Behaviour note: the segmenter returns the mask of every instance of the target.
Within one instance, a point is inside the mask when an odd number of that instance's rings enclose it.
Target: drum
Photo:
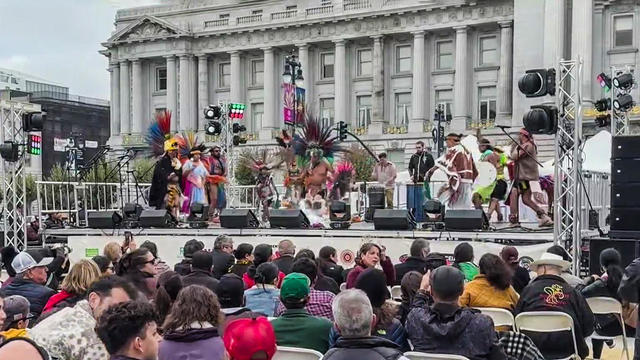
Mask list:
[[[377,186],[376,185],[368,187],[367,192],[370,207],[383,208],[385,207],[385,190],[383,186]]]
[[[474,182],[474,187],[483,187],[491,185],[495,181],[497,177],[497,172],[495,166],[488,162],[477,162],[476,167],[478,171],[478,175]]]

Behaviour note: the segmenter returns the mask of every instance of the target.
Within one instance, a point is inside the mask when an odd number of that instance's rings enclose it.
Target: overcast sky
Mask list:
[[[0,0],[0,67],[16,70],[40,77],[70,87],[70,93],[109,100],[109,78],[107,58],[97,52],[103,48],[99,45],[109,37],[114,28],[115,13],[117,9],[153,4],[161,0]]]

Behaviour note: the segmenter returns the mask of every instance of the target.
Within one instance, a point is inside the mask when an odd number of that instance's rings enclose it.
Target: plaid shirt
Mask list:
[[[499,344],[503,349],[509,360],[515,359],[516,360],[544,360],[544,358],[537,347],[529,337],[523,334],[510,331],[506,331],[504,332],[499,332]]]
[[[311,289],[309,296],[309,301],[305,308],[312,316],[323,317],[333,321],[332,307],[332,303],[335,296],[334,294],[328,291],[322,291]],[[286,309],[282,303],[280,302],[275,313],[275,316],[279,316],[284,313]]]

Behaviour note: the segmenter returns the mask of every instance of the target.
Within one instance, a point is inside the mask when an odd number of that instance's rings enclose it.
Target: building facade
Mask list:
[[[64,86],[59,85],[47,80],[43,79],[24,73],[9,69],[0,68],[0,90],[10,90],[26,92],[41,92],[45,91],[54,94],[57,96],[63,96],[69,93],[69,88]]]
[[[166,109],[173,112],[173,130],[205,130],[204,107],[225,100],[247,104],[246,123],[253,144],[271,143],[274,131],[283,127],[282,76],[285,56],[294,53],[302,64],[308,112],[329,123],[343,120],[377,151],[386,150],[394,162],[405,162],[418,139],[430,141],[433,115],[437,105],[444,107],[449,130],[470,133],[479,131],[499,142],[506,140],[493,125],[522,126],[522,116],[530,105],[554,100],[550,98],[527,99],[518,91],[517,82],[526,69],[556,67],[561,58],[583,58],[583,96],[588,102],[604,95],[595,77],[600,72],[610,72],[610,66],[632,66],[638,63],[640,8],[638,1],[624,0],[304,0],[266,1],[223,0],[175,0],[171,4],[121,10],[117,13],[115,31],[105,43],[102,53],[108,57],[111,76],[111,144],[124,146],[142,144],[142,137],[155,112]],[[551,138],[540,138],[541,147],[550,155]]]

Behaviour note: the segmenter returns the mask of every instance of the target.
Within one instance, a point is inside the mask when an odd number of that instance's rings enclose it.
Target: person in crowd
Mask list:
[[[263,314],[266,316],[274,316],[279,300],[279,290],[276,285],[278,282],[278,275],[279,271],[276,265],[270,262],[266,262],[259,265],[254,276],[255,284],[244,293],[246,303],[245,306],[253,311]]]
[[[223,338],[224,345],[228,355],[228,360],[271,360],[274,356],[277,350],[276,337],[271,323],[264,317],[253,317],[234,320],[228,323],[225,330]]]
[[[319,266],[320,271],[322,274],[331,278],[339,285],[345,281],[343,274],[344,270],[343,267],[337,264],[338,258],[336,249],[330,246],[323,246],[319,251],[318,257],[317,261]]]
[[[2,286],[0,286],[0,289],[4,288],[10,284],[14,279],[16,275],[16,271],[11,265],[14,258],[18,255],[18,251],[12,246],[6,246],[0,249],[0,263],[2,263],[5,270],[6,270],[8,277],[2,282]]]
[[[212,270],[213,266],[213,258],[211,253],[201,250],[193,254],[192,258],[191,271],[188,275],[184,276],[182,281],[185,288],[190,285],[201,285],[209,289],[213,292],[215,292],[218,282],[218,281],[214,276]]]
[[[245,307],[244,288],[244,283],[240,277],[231,273],[223,276],[220,280],[216,289],[216,294],[222,309],[221,310],[225,317],[227,323],[237,318],[244,317],[250,317],[254,314],[257,316],[261,316],[260,314],[251,312],[251,309]]]
[[[147,240],[140,245],[140,248],[145,248],[151,252],[153,256],[156,260],[155,266],[156,270],[158,276],[162,274],[167,271],[171,270],[170,266],[158,256],[158,252],[157,245],[153,242]]]
[[[156,260],[150,251],[144,248],[140,248],[124,255],[116,267],[116,274],[131,282],[138,290],[142,294],[150,301],[154,296],[156,288],[156,283],[155,276],[157,275],[155,266]]]
[[[601,276],[594,274],[588,279],[589,283],[581,292],[585,298],[598,297],[610,297],[622,302],[622,300],[618,294],[618,290],[623,276],[623,270],[621,266],[621,254],[614,248],[607,248],[602,251],[599,256],[599,263],[604,272]],[[623,334],[618,316],[613,314],[595,314],[596,325],[595,329],[596,335],[607,336],[618,336]],[[604,340],[592,338],[593,359],[600,359],[604,342]],[[635,333],[636,329],[627,326],[625,335],[630,336]]]
[[[439,267],[448,265],[447,258],[442,254],[434,252],[430,252],[426,257],[425,259],[426,265],[426,269],[427,271],[432,270],[434,270]]]
[[[332,278],[328,276],[325,276],[322,272],[318,272],[316,282],[315,280],[314,289],[320,291],[328,291],[334,294],[339,294],[340,290],[339,284]],[[313,251],[309,249],[301,249],[294,258],[294,263],[303,258],[307,258],[312,260],[317,265],[316,257]]]
[[[520,265],[519,256],[518,250],[512,246],[504,246],[500,253],[500,256],[510,269],[512,274],[511,281],[512,285],[518,294],[520,294],[524,288],[529,284],[530,280],[530,276],[529,271]]]
[[[123,255],[123,253],[121,245],[116,242],[109,242],[104,246],[103,251],[103,255],[109,259],[114,265],[118,263],[120,259]]]
[[[323,317],[333,321],[331,305],[335,296],[332,292],[316,290],[314,287],[318,278],[318,268],[316,264],[312,259],[306,258],[301,258],[293,264],[292,269],[293,272],[303,274],[311,280],[310,289],[308,299],[306,302],[305,309],[310,315],[318,317]],[[285,312],[286,308],[284,303],[281,301],[275,314],[279,316]]]
[[[453,266],[461,271],[465,276],[465,281],[469,282],[469,281],[473,280],[476,275],[478,275],[479,271],[478,267],[473,263],[474,257],[474,251],[472,246],[468,242],[464,242],[457,245],[454,249],[454,261]]]
[[[154,301],[156,311],[158,315],[158,323],[161,327],[166,317],[170,311],[180,292],[184,286],[181,276],[173,271],[168,271],[159,276]]]
[[[50,297],[43,310],[43,314],[53,311],[57,311],[65,307],[73,306],[78,302],[86,298],[86,293],[92,283],[100,278],[101,273],[96,263],[91,260],[86,259],[82,259],[74,264],[62,283],[62,291]]]
[[[403,326],[406,324],[406,319],[411,309],[411,305],[416,294],[420,286],[423,274],[417,271],[408,271],[403,277],[401,283],[401,302],[398,308],[396,316],[400,321]]]
[[[371,175],[371,179],[378,182],[384,186],[385,190],[385,198],[386,208],[393,208],[394,192],[395,183],[397,176],[397,172],[395,164],[387,160],[387,153],[382,152],[378,156],[378,161],[374,167]]]
[[[335,344],[324,356],[324,360],[362,359],[373,360],[408,360],[403,354],[396,343],[385,338],[371,335],[373,328],[377,321],[369,299],[363,291],[356,289],[342,291],[336,297],[332,305],[336,328],[340,335]]]
[[[238,245],[233,254],[236,260],[234,265],[230,268],[229,272],[235,274],[240,277],[244,276],[248,269],[253,263],[253,245],[247,243],[243,243]]]
[[[425,175],[435,164],[433,157],[430,153],[426,151],[424,142],[420,140],[416,142],[415,146],[417,151],[411,156],[408,167],[410,177],[413,183],[420,183],[425,181]]]
[[[31,318],[29,301],[25,297],[18,295],[15,295],[4,298],[4,325],[0,324],[0,343],[4,342],[13,338],[20,337],[28,337],[27,330]]]
[[[100,271],[101,275],[101,277],[107,276],[114,275],[114,265],[106,256],[98,255],[92,258],[92,259],[97,265]]]
[[[230,236],[226,235],[218,235],[214,242],[213,255],[213,274],[216,279],[220,279],[223,275],[229,273],[230,268],[234,265],[235,261],[233,253],[233,240]]]
[[[46,269],[48,274],[45,285],[51,289],[57,291],[64,277],[64,274],[68,273],[71,264],[68,257],[69,251],[70,250],[67,245],[62,246],[58,244],[52,246],[35,249],[37,251],[45,258],[51,257],[53,259]]]
[[[163,340],[160,345],[158,360],[165,360],[181,359],[202,360],[207,359],[214,360],[224,360],[225,352],[223,342],[217,330],[223,320],[220,305],[215,294],[206,287],[198,285],[192,285],[184,288],[180,293],[171,311],[167,317],[162,327],[164,331]]]
[[[50,360],[50,357],[46,350],[37,345],[33,340],[25,337],[16,337],[0,344],[0,359],[5,360],[23,360],[27,359],[32,360]]]
[[[452,266],[442,266],[423,275],[420,287],[416,295],[406,322],[406,328],[415,351],[430,353],[439,353],[461,355],[471,359],[506,359],[506,356],[498,344],[498,339],[492,319],[475,309],[460,307],[458,298],[463,294],[465,279],[464,274]]]
[[[53,261],[53,257],[43,257],[39,250],[30,250],[23,251],[16,255],[11,264],[12,268],[16,271],[16,277],[8,286],[0,290],[0,296],[5,297],[13,295],[19,295],[23,296],[29,300],[31,313],[36,317],[40,315],[49,298],[55,294],[55,291],[44,285],[47,280],[47,266]]]
[[[4,310],[4,301],[2,297],[0,297],[0,328],[2,328],[3,327],[6,320],[6,314]]]
[[[243,276],[243,280],[245,284],[245,289],[249,289],[255,285],[255,275],[258,267],[262,264],[271,261],[273,256],[273,252],[271,246],[267,244],[258,244],[254,249],[253,256],[254,260],[252,265],[250,265],[246,272]],[[280,283],[285,276],[284,272],[278,271],[278,280],[276,284],[279,288]]]
[[[502,308],[513,312],[519,297],[518,294],[511,285],[511,273],[502,259],[498,256],[493,254],[487,253],[480,258],[479,265],[480,273],[471,281],[466,285],[463,293],[459,300],[460,306],[473,307],[487,307]]]
[[[538,274],[522,292],[514,312],[516,315],[523,312],[534,311],[548,311],[563,312],[572,316],[579,356],[583,359],[590,353],[584,338],[594,333],[594,316],[582,294],[566,282],[561,275],[571,264],[558,255],[548,252],[542,254],[540,259],[531,263],[530,268]],[[525,332],[537,346],[545,358],[564,358],[573,353],[573,348],[567,345],[573,342],[570,332],[554,333],[535,333]]]
[[[623,309],[625,323],[631,323],[635,322],[636,327],[640,319],[637,313],[637,307],[636,310],[636,314],[634,315],[632,309],[629,309],[629,306],[637,305],[640,293],[640,288],[638,287],[640,283],[640,258],[635,258],[625,269],[618,290],[618,294],[623,301],[623,305],[627,305]],[[640,331],[636,330],[635,335],[634,354],[634,359],[638,359],[640,356],[640,351],[635,349],[640,349]]]
[[[395,281],[395,285],[400,285],[401,281],[405,274],[411,271],[416,271],[423,275],[426,271],[426,257],[429,255],[430,249],[428,241],[424,239],[417,239],[412,242],[410,249],[410,256],[402,263],[395,265],[395,272],[396,276]]]
[[[333,324],[326,318],[312,316],[305,308],[309,301],[311,281],[306,275],[297,272],[293,272],[285,277],[280,292],[280,299],[286,309],[278,318],[272,320],[272,324],[278,345],[310,349],[324,353],[329,349],[328,337]]]
[[[580,291],[585,285],[583,280],[577,276],[572,274],[568,266],[562,273],[560,276],[570,285]],[[563,260],[571,264],[572,260],[571,256],[562,246],[558,245],[554,245],[546,249],[548,253],[554,254],[562,257]]]
[[[361,247],[356,258],[356,265],[348,274],[346,284],[347,288],[353,288],[359,275],[367,269],[376,267],[380,263],[386,277],[387,286],[393,286],[395,281],[395,270],[390,258],[385,253],[382,247],[374,243],[368,243],[364,243]]]
[[[88,292],[87,299],[79,302],[73,307],[64,308],[48,317],[29,330],[29,336],[58,360],[96,360],[107,359],[109,355],[104,345],[100,340],[95,330],[96,326],[96,320],[108,307],[137,298],[137,291],[129,282],[116,276],[101,278],[92,284]]]
[[[108,308],[104,311],[98,319],[95,331],[110,355],[110,360],[157,360],[159,344],[162,339],[157,331],[156,314],[152,305],[148,303],[128,301]]]
[[[291,268],[293,264],[296,247],[291,240],[285,239],[279,242],[277,254],[278,256],[273,262],[278,266],[279,270],[285,274],[285,275],[291,273]]]
[[[192,255],[196,252],[204,249],[204,243],[195,239],[191,239],[186,242],[183,248],[183,253],[184,259],[179,263],[175,264],[174,271],[180,275],[185,276],[191,271],[191,267]]]

